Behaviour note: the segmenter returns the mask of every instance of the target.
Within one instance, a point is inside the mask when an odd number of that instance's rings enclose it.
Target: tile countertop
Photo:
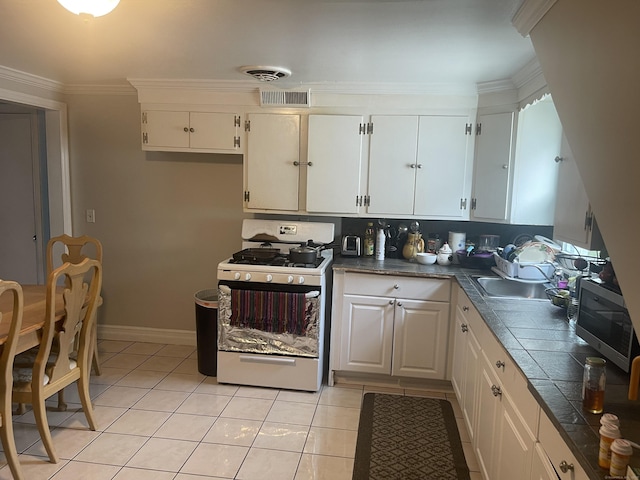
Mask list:
[[[591,479],[600,480],[608,478],[608,472],[598,467],[599,421],[601,416],[584,412],[581,406],[581,397],[583,366],[586,357],[601,355],[576,335],[574,327],[566,319],[566,311],[544,301],[498,299],[485,297],[477,290],[469,275],[477,274],[496,276],[489,270],[468,269],[457,266],[423,265],[400,259],[387,259],[380,261],[363,257],[342,257],[338,255],[334,259],[333,270],[394,275],[419,276],[435,278],[455,278],[477,309],[488,326],[527,379],[529,389],[544,411],[554,424],[585,471]],[[609,362],[607,366],[607,382],[605,400],[605,412],[617,414],[620,419],[622,437],[640,444],[640,403],[627,400],[629,375]],[[635,452],[630,464],[640,467],[640,452]]]

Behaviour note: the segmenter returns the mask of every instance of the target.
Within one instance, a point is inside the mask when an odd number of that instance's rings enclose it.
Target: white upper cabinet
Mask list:
[[[299,204],[300,146],[300,115],[286,114],[248,114],[247,133],[247,156],[245,162],[245,185],[244,198],[245,210],[297,211]]]
[[[367,213],[382,215],[400,215],[413,214],[415,193],[417,162],[418,128],[419,121],[417,116],[372,116],[373,132],[370,136],[368,193],[369,198],[368,202]]]
[[[579,247],[591,250],[601,250],[604,245],[595,221],[585,189],[571,149],[565,137],[563,135],[561,153],[558,159],[559,169],[557,184],[557,193],[554,224],[554,239],[570,243]]]
[[[554,159],[559,155],[562,132],[562,128],[551,98],[547,97],[517,112],[481,114],[478,118],[471,216],[473,220],[515,224],[552,225],[554,220],[558,166]]]
[[[512,147],[514,112],[479,115],[476,133],[476,148],[473,185],[472,216],[474,220],[499,221],[506,221],[508,212],[509,174],[512,161]]]
[[[370,141],[368,193],[366,199],[367,213],[377,215],[397,215],[460,219],[468,217],[466,206],[471,169],[469,152],[471,125],[469,116],[371,116],[372,130]]]
[[[470,194],[471,162],[470,150],[473,138],[471,134],[472,120],[467,116],[420,116],[419,124],[417,164],[422,167],[416,170],[416,180],[414,214],[434,218],[445,218],[468,219],[467,200]]]
[[[142,114],[142,150],[169,151],[214,152],[233,153],[240,152],[240,127],[241,119],[240,115],[232,113],[144,110]]]
[[[362,131],[365,126],[363,116],[351,115],[309,115],[308,137],[306,210],[310,213],[357,214],[360,195],[360,186],[362,155]]]

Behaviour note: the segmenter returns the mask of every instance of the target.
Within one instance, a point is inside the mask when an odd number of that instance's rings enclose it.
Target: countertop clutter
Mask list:
[[[587,356],[601,356],[577,335],[574,328],[566,319],[566,312],[547,301],[539,301],[489,298],[481,295],[469,276],[480,273],[491,275],[490,271],[463,268],[459,266],[424,265],[401,259],[387,259],[378,262],[370,258],[354,257],[349,258],[337,256],[334,260],[334,270],[393,275],[456,279],[478,311],[489,328],[527,379],[529,390],[555,426],[590,479],[609,479],[609,472],[598,467],[599,430],[601,414],[590,414],[582,409],[582,384],[583,366]],[[628,400],[629,375],[614,365],[608,362],[604,413],[613,413],[619,417],[622,437],[640,444],[640,403]],[[633,466],[640,466],[640,452],[636,452],[630,461]]]

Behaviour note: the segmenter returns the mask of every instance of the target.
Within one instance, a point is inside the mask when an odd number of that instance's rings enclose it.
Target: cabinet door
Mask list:
[[[413,215],[415,183],[417,166],[416,153],[418,138],[418,116],[372,116],[373,130],[370,139],[368,192],[370,203],[367,209],[368,213],[381,215],[402,214]]]
[[[512,152],[513,112],[493,114],[480,115],[478,119],[481,127],[481,133],[477,135],[475,164],[473,186],[474,207],[471,214],[474,218],[503,221],[507,219],[507,213]]]
[[[341,352],[340,370],[376,373],[389,375],[391,371],[392,341],[393,331],[394,300],[389,298],[371,297],[352,295],[344,295],[343,302]]]
[[[455,218],[468,218],[468,209],[461,207],[469,194],[470,158],[468,154],[471,135],[466,133],[471,120],[466,116],[420,116],[419,124],[417,162],[416,179],[414,213],[421,216]]]
[[[402,299],[397,299],[395,308],[393,342],[392,375],[436,379],[445,379],[449,324],[449,304],[445,303]]]
[[[360,127],[364,122],[361,116],[317,115],[309,115],[308,151],[307,188],[307,212],[322,213],[351,214],[358,213],[357,201],[360,194],[360,185],[362,146],[362,136],[360,132]]]
[[[143,148],[167,147],[172,148],[189,148],[189,112],[159,111],[150,110],[143,112]]]
[[[557,190],[557,201],[555,210],[554,229],[554,238],[580,246],[584,248],[589,248],[589,238],[592,231],[588,220],[591,213],[590,203],[572,152],[565,137],[563,135],[561,151],[562,161],[559,162],[559,168]]]
[[[300,115],[262,114],[249,114],[250,130],[247,135],[246,182],[245,192],[249,198],[245,206],[249,209],[293,211],[298,211],[299,189],[299,166],[295,165],[300,160]]]
[[[558,480],[558,477],[545,452],[541,444],[538,441],[535,445],[530,476],[530,480]]]
[[[500,396],[495,389],[500,387],[492,367],[489,361],[485,355],[481,353],[478,382],[478,401],[477,405],[478,416],[476,425],[475,452],[484,479],[493,479],[494,465],[494,454],[496,442],[496,425],[501,405],[501,401]]]
[[[190,112],[190,148],[195,149],[220,150],[228,150],[232,151],[239,148],[239,143],[236,143],[236,139],[240,125],[240,120],[238,115],[231,113]]]
[[[496,431],[495,464],[495,470],[491,478],[497,480],[526,479],[530,477],[531,467],[536,439],[533,433],[529,430],[516,407],[515,402],[506,388],[502,389],[499,413],[497,420]]]

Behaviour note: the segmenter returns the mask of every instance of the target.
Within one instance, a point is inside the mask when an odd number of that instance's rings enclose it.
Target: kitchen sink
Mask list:
[[[548,283],[530,283],[498,277],[476,276],[472,276],[473,280],[479,288],[481,294],[487,297],[494,298],[502,298],[532,300],[548,300],[545,290],[553,286]]]

